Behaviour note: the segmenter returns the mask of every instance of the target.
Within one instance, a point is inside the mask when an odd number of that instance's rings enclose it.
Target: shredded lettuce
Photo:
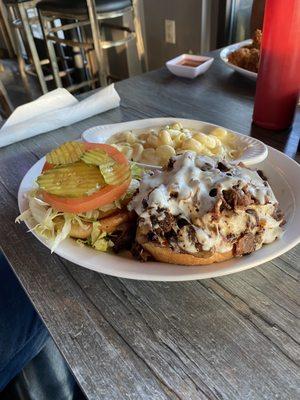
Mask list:
[[[103,233],[103,237],[99,237],[93,245],[92,247],[93,247],[97,250],[104,252],[106,252],[109,248],[113,246],[113,243],[109,240],[107,240],[106,235],[107,234]]]
[[[132,162],[131,163],[131,173],[132,179],[140,180],[141,179],[144,172],[145,172],[143,168],[137,165],[136,163]]]
[[[51,252],[53,252],[57,247],[69,234],[71,230],[71,225],[74,220],[74,216],[72,214],[62,213],[55,210],[46,203],[37,197],[36,190],[27,193],[27,196],[29,204],[29,209],[24,212],[16,218],[16,222],[26,221],[31,222],[33,217],[37,224],[30,230],[36,232],[41,236],[51,241]],[[77,216],[76,221],[79,219]]]
[[[113,242],[110,241],[107,234],[105,232],[101,232],[101,224],[98,220],[97,222],[93,222],[92,230],[90,238],[91,242],[91,246],[100,251],[102,251],[106,252],[109,248],[113,246]]]
[[[37,223],[31,230],[50,241],[51,243],[51,252],[55,251],[55,250],[61,242],[69,236],[73,223],[77,223],[83,229],[87,228],[84,222],[92,222],[92,232],[90,237],[86,240],[78,239],[75,241],[81,245],[86,245],[91,246],[100,251],[106,251],[113,246],[113,242],[110,241],[107,234],[100,231],[100,222],[96,220],[99,216],[99,210],[94,210],[87,213],[75,214],[59,212],[54,209],[37,197],[36,191],[27,192],[27,196],[29,204],[29,209],[20,214],[15,221],[19,223],[22,221],[32,222],[33,220]]]

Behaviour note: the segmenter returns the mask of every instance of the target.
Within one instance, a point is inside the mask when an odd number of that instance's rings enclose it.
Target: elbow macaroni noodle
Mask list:
[[[172,156],[191,150],[202,155],[223,157],[230,160],[238,158],[241,154],[242,150],[237,145],[236,140],[234,135],[223,128],[215,128],[208,135],[191,129],[183,128],[182,123],[175,123],[170,125],[141,132],[127,131],[113,135],[107,142],[118,148],[129,160],[142,163],[164,166]]]

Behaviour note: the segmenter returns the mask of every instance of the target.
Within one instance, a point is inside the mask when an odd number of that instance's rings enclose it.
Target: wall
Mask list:
[[[179,54],[187,52],[200,53],[201,39],[202,0],[143,0],[144,8],[144,14],[146,38],[146,43],[148,58],[148,65],[150,70],[161,67],[167,60],[172,58]],[[176,44],[165,43],[165,19],[175,20],[176,28]]]

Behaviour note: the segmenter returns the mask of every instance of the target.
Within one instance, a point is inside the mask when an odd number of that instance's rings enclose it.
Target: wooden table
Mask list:
[[[121,107],[72,126],[0,149],[0,168],[1,220],[0,243],[11,265],[50,332],[88,399],[110,400],[133,399],[224,399],[232,400],[251,399],[290,400],[299,398],[299,345],[299,326],[297,322],[299,291],[299,247],[264,265],[241,273],[210,280],[176,283],[143,282],[113,278],[87,270],[54,255],[27,232],[25,226],[15,224],[14,219],[18,215],[17,192],[21,179],[30,167],[50,149],[67,140],[77,139],[84,130],[94,125],[160,116],[174,116],[198,119],[219,124],[246,134],[251,134],[295,157],[299,140],[300,116],[298,109],[294,130],[289,133],[273,133],[251,127],[254,87],[254,83],[230,71],[217,58],[206,75],[193,81],[182,80],[172,76],[164,69],[126,80],[116,85],[122,99]]]

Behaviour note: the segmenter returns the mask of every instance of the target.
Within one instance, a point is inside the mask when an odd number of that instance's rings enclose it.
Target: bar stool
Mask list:
[[[34,12],[35,7],[37,0],[32,1],[24,0],[3,0],[4,4],[7,6],[9,23],[13,39],[13,44],[17,57],[20,73],[23,79],[25,85],[29,90],[29,86],[26,74],[33,74],[37,76],[43,93],[47,93],[47,87],[42,68],[42,65],[49,64],[49,60],[40,60],[32,32],[32,25],[39,24],[38,16]],[[26,57],[29,61],[31,58],[31,63],[26,65],[23,54],[26,53]]]
[[[53,75],[47,71],[43,70],[43,68],[50,67],[50,60],[47,58],[41,59],[34,39],[33,31],[36,32],[43,41],[43,35],[37,10],[36,5],[39,0],[3,0],[7,8],[9,22],[13,39],[13,43],[18,62],[19,70],[25,86],[30,93],[30,90],[27,75],[37,76],[42,92],[47,93],[48,91],[47,82],[53,80]],[[66,68],[65,71],[60,71],[60,76],[68,76],[72,72]],[[63,53],[61,48],[59,47],[60,58],[64,60],[65,56]],[[26,58],[28,62],[26,64],[24,58]]]
[[[59,73],[59,69],[55,52],[54,43],[58,43],[64,46],[69,46],[81,50],[82,62],[86,72],[86,80],[80,83],[67,88],[70,92],[81,88],[85,86],[94,86],[98,80],[102,86],[107,86],[107,79],[109,75],[109,66],[106,54],[104,50],[114,47],[125,45],[132,40],[136,40],[137,52],[143,70],[144,66],[144,47],[141,32],[140,24],[136,16],[136,0],[46,0],[42,0],[37,6],[39,13],[50,60],[51,62],[54,77],[57,87],[62,87],[62,82]],[[127,27],[114,25],[102,21],[119,17],[123,18],[127,12],[131,12],[133,17],[134,31]],[[105,40],[103,28],[112,29],[124,32],[124,37],[119,40]],[[90,53],[93,49],[95,53],[95,61],[98,73],[98,77],[93,76],[91,65]],[[76,29],[77,39],[66,37],[67,32]],[[85,27],[90,27],[92,39],[86,39]],[[54,21],[60,19],[61,24],[54,24]]]

